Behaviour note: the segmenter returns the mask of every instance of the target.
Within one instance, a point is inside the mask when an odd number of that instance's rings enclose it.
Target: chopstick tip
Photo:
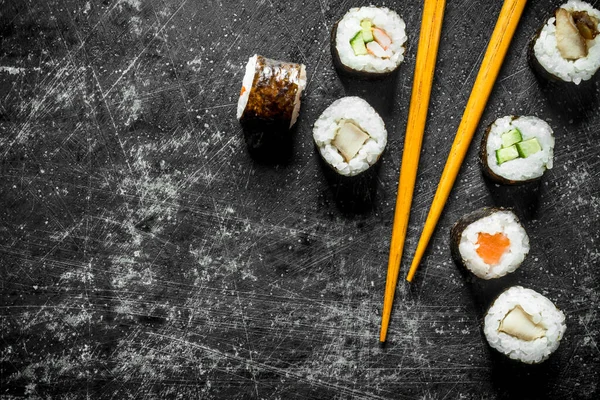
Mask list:
[[[382,327],[380,333],[379,341],[381,345],[381,343],[385,343],[387,334],[387,327]]]
[[[410,283],[411,283],[413,279],[416,272],[416,265],[415,267],[411,267],[411,268],[408,273],[406,277],[406,281]]]

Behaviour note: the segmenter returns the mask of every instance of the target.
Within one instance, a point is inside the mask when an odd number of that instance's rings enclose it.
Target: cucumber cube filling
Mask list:
[[[525,158],[537,152],[541,151],[541,146],[536,138],[526,140],[515,144],[520,157]]]
[[[355,55],[364,55],[368,54],[362,34],[362,31],[360,31],[350,40],[350,44],[353,50]]]
[[[370,54],[376,57],[383,58],[390,58],[392,54],[390,47],[392,40],[386,32],[382,29],[374,26],[371,20],[365,19],[360,22],[360,29],[350,41],[350,44],[355,56],[358,56]]]
[[[496,150],[496,159],[499,166],[505,162],[513,160],[517,158],[519,158],[519,153],[515,144],[511,146],[507,147]]]
[[[521,132],[516,128],[514,128],[509,131],[502,134],[501,137],[502,147],[509,147],[523,140],[522,137]]]
[[[360,24],[362,29],[362,31],[361,29],[363,41],[366,43],[368,43],[374,40],[374,38],[372,32],[372,24],[370,20],[364,19],[366,20],[362,20]]]
[[[501,134],[501,148],[496,151],[496,156],[497,164],[500,165],[505,162],[520,158],[526,158],[533,154],[542,150],[540,143],[535,137],[530,139],[524,140],[520,131],[516,128],[512,128],[512,129]]]

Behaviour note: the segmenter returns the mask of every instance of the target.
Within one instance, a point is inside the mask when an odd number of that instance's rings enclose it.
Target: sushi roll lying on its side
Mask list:
[[[510,115],[495,120],[487,129],[483,136],[480,151],[480,162],[484,173],[492,180],[504,184],[517,184],[530,182],[540,178],[547,169],[551,169],[553,165],[554,136],[552,128],[544,121],[536,117],[530,116],[515,117]]]
[[[268,127],[279,130],[287,130],[294,125],[299,115],[301,95],[306,85],[306,70],[304,65],[274,60],[258,55],[254,55],[248,60],[238,102],[237,117],[241,123],[261,127]]]
[[[600,11],[594,8],[588,3],[578,0],[570,0],[555,11],[554,16],[549,19],[539,31],[532,41],[530,47],[529,58],[532,65],[542,76],[553,81],[571,82],[577,85],[582,81],[588,80],[600,69]]]
[[[451,229],[451,252],[454,260],[460,265],[466,268],[478,277],[487,280],[501,277],[516,270],[523,262],[530,249],[528,235],[515,214],[511,211],[499,208],[489,208],[485,207],[470,213],[460,218]]]
[[[407,40],[405,29],[405,23],[396,12],[384,7],[367,6],[369,7],[351,8],[334,26],[332,32],[332,51],[334,62],[337,67],[348,73],[369,77],[385,76],[395,71],[404,60],[405,44]]]
[[[372,107],[364,100],[358,97],[344,97],[333,102],[320,116],[315,123],[313,129],[313,139],[324,161],[341,176],[355,176],[365,171],[377,162],[385,148],[387,141],[387,132],[382,119]]]
[[[514,286],[503,292],[493,303],[486,314],[484,320],[484,334],[491,347],[512,359],[529,364],[535,364],[545,361],[558,347],[566,329],[565,318],[564,314],[547,298],[533,290],[518,286]]]

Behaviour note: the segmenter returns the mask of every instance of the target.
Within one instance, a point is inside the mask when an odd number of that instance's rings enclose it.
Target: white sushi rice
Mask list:
[[[256,67],[257,56],[256,54],[250,57],[246,65],[245,70],[242,86],[245,90],[241,94],[238,100],[237,111],[237,119],[239,120],[242,116],[247,104],[251,90],[255,73]]]
[[[575,60],[563,59],[557,47],[557,40],[555,36],[556,27],[554,16],[546,22],[534,44],[534,55],[542,67],[551,74],[566,82],[571,82],[578,84],[582,81],[589,80],[596,72],[600,67],[600,34],[591,40],[587,40],[588,56]],[[560,7],[570,12],[577,11],[585,11],[592,17],[600,22],[600,11],[594,8],[588,3],[578,0],[570,0]]]
[[[341,63],[347,67],[357,71],[373,73],[384,73],[393,71],[404,61],[404,45],[407,40],[405,23],[401,17],[394,11],[384,7],[367,6],[369,7],[352,8],[346,13],[338,23],[335,41],[335,45],[340,58]],[[392,55],[390,58],[380,58],[370,54],[356,56],[350,44],[350,40],[361,30],[360,22],[365,19],[371,20],[374,26],[381,28],[385,31],[392,41],[390,48]]]
[[[474,274],[480,278],[485,279],[491,279],[501,277],[516,270],[523,262],[530,249],[529,240],[528,235],[516,216],[512,211],[507,210],[505,211],[499,211],[480,219],[469,225],[464,229],[461,235],[459,245],[459,251],[462,259],[466,267]],[[486,233],[492,235],[499,233],[506,235],[510,242],[509,247],[501,257],[497,265],[488,265],[477,253],[479,233]]]
[[[541,177],[546,169],[551,169],[553,166],[553,151],[555,142],[552,128],[545,121],[533,116],[524,116],[516,118],[512,116],[506,116],[496,120],[492,125],[486,142],[487,164],[491,171],[497,175],[509,180],[520,181],[535,179]],[[496,158],[496,150],[501,148],[502,143],[501,138],[502,134],[509,131],[515,127],[521,132],[523,140],[527,140],[536,137],[542,150],[531,155],[526,158],[519,158],[505,162],[498,165]]]
[[[528,364],[539,363],[545,360],[557,349],[566,330],[565,315],[547,298],[533,290],[518,286],[514,286],[505,291],[496,299],[484,318],[484,334],[490,346],[511,358]],[[523,340],[499,330],[501,324],[506,315],[518,305],[532,317],[533,322],[544,328],[545,332],[543,336],[532,340]]]
[[[378,160],[384,150],[387,143],[387,132],[382,119],[372,107],[364,100],[358,97],[349,96],[336,100],[322,113],[315,123],[313,129],[313,138],[323,159],[338,173],[345,176],[354,176],[366,170]],[[355,157],[347,163],[337,148],[332,144],[339,127],[339,123],[343,120],[351,121],[370,136],[362,146]]]

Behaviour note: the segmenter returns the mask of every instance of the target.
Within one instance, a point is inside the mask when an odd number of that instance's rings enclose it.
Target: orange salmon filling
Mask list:
[[[501,233],[498,233],[491,235],[487,233],[479,233],[477,243],[479,246],[476,250],[477,254],[481,257],[486,264],[493,265],[497,264],[504,253],[510,245],[510,241],[507,236]]]

